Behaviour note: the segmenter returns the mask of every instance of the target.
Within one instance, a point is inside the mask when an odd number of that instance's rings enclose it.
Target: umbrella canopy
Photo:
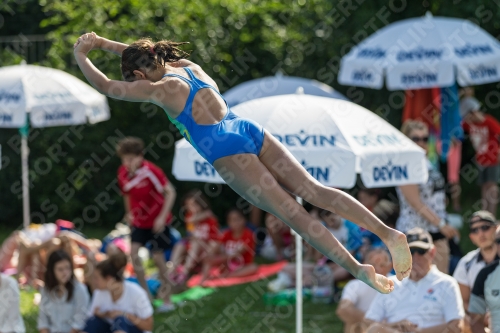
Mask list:
[[[88,122],[95,123],[109,119],[110,115],[106,97],[98,92],[90,86],[77,78],[60,70],[38,66],[22,64],[15,66],[0,67],[0,127],[20,128],[26,124],[26,114],[30,112],[30,122],[32,127],[46,127],[83,124]]]
[[[442,17],[434,17],[429,13],[424,17],[408,19],[396,22],[381,29],[355,47],[342,59],[338,79],[339,83],[346,85],[366,87],[377,89],[382,88],[385,75],[387,79],[386,85],[389,90],[400,90],[439,87],[450,87],[456,80],[462,86],[482,84],[500,81],[500,43],[492,36],[475,24],[467,20]]]
[[[297,77],[284,76],[280,71],[274,76],[270,76],[245,82],[236,86],[224,93],[224,97],[229,106],[232,107],[246,101],[258,98],[296,93],[297,90],[301,90],[304,94],[320,96],[334,98],[344,100],[348,100],[345,96],[338,92],[328,85],[315,80],[308,79]]]
[[[60,70],[45,67],[22,64],[21,65],[9,66],[0,68],[0,128],[20,128],[22,140],[21,145],[23,200],[23,220],[25,227],[30,223],[28,167],[28,157],[29,153],[27,136],[29,131],[29,125],[36,127],[47,127],[101,122],[110,118],[110,114],[106,97],[87,84],[75,77]],[[28,114],[30,122],[27,124]]]
[[[350,188],[355,185],[357,172],[361,174],[364,185],[368,187],[381,187],[423,183],[427,180],[427,170],[425,152],[398,130],[372,112],[356,104],[347,101],[309,95],[293,94],[262,98],[242,103],[231,109],[237,115],[257,121],[284,144],[311,175],[324,185],[342,188]],[[173,175],[180,180],[224,183],[211,165],[203,159],[187,141],[183,139],[176,143],[176,148],[173,164]]]

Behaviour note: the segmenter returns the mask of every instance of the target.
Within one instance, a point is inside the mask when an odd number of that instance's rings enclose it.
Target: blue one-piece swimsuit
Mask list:
[[[190,93],[183,110],[175,119],[168,116],[174,125],[178,128],[180,132],[192,145],[209,163],[213,165],[214,161],[222,157],[238,154],[249,153],[259,155],[264,139],[264,128],[254,121],[242,118],[236,115],[227,107],[227,113],[219,123],[206,125],[197,124],[194,120],[192,114],[192,106],[195,95],[200,89],[209,88],[213,89],[223,98],[217,90],[212,86],[198,79],[188,67],[184,67],[190,78],[189,79],[177,74],[166,74],[162,77],[171,76],[178,77],[186,82],[190,87]]]

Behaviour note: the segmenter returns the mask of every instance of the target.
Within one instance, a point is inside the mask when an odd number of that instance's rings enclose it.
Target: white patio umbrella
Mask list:
[[[257,121],[281,141],[312,176],[325,185],[342,188],[350,188],[355,185],[356,175],[359,172],[366,187],[379,187],[421,183],[426,182],[428,176],[424,151],[390,124],[370,111],[348,101],[330,98],[299,94],[292,94],[257,99],[245,102],[232,108],[233,112],[243,117]],[[186,140],[182,139],[176,143],[173,165],[173,174],[178,180],[223,183],[222,179],[211,165],[202,158]],[[296,332],[302,332],[302,239],[296,235],[297,291]]]
[[[21,65],[9,66],[0,68],[0,128],[20,128],[22,139],[21,149],[22,163],[23,211],[23,220],[25,227],[30,223],[28,171],[28,158],[29,152],[27,140],[30,125],[37,128],[100,122],[109,119],[110,115],[106,97],[98,92],[90,86],[77,78],[60,70],[38,66],[27,65],[23,62]]]
[[[383,87],[384,76],[387,76],[386,85],[389,90],[419,89],[437,87],[450,87],[456,80],[462,86],[476,85],[500,81],[500,42],[471,21],[456,18],[434,17],[428,12],[424,17],[415,18],[398,21],[379,30],[356,46],[342,59],[338,78],[340,84],[378,89]]]
[[[265,97],[290,94],[294,94],[298,89],[302,90],[304,94],[335,98],[337,99],[348,100],[345,96],[335,90],[330,86],[319,81],[298,77],[284,76],[281,72],[277,72],[275,76],[270,76],[252,80],[242,83],[230,89],[223,94],[226,101],[231,108],[241,103],[246,101]]]
[[[251,119],[259,123],[281,141],[312,176],[325,185],[340,188],[352,188],[355,184],[357,172],[361,175],[364,185],[368,187],[385,187],[426,182],[427,172],[425,161],[425,152],[398,130],[372,112],[354,103],[347,101],[308,95],[292,94],[287,95],[268,97],[245,102],[232,108],[233,112],[243,117]],[[185,139],[177,141],[173,164],[173,174],[178,180],[199,181],[217,183],[223,183],[222,179],[209,163],[205,161]]]

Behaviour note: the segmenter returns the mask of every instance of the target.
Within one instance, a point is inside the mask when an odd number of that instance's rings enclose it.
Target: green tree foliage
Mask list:
[[[443,0],[429,2],[362,0],[338,1],[310,0],[285,1],[209,0],[79,0],[63,1],[59,0],[15,1],[7,0],[0,9],[0,35],[31,34],[45,34],[54,41],[41,65],[62,69],[85,80],[75,64],[71,47],[81,33],[93,31],[106,38],[129,43],[140,37],[191,42],[185,49],[192,52],[192,60],[200,64],[217,82],[222,92],[244,81],[273,74],[280,70],[286,74],[316,79],[332,86],[354,101],[378,113],[399,127],[400,113],[404,101],[402,92],[379,91],[341,86],[336,81],[340,59],[350,48],[389,23],[411,17],[422,16],[429,10],[435,15],[469,18],[497,37],[500,13],[495,2],[483,0],[471,2],[453,0],[454,6]],[[213,200],[215,211],[221,216],[228,207],[236,204],[238,199],[226,186],[207,185],[176,181],[171,174],[174,143],[180,136],[162,111],[152,104],[123,102],[109,99],[112,118],[104,123],[73,128],[66,127],[31,130],[30,139],[30,167],[32,178],[31,206],[35,221],[50,221],[57,218],[74,219],[83,223],[98,223],[111,224],[122,218],[123,208],[120,196],[113,186],[119,161],[112,151],[115,140],[125,134],[143,138],[150,149],[146,157],[162,167],[182,195],[191,187],[201,187],[209,194],[217,195],[217,200]],[[3,168],[0,174],[0,223],[20,224],[21,220],[19,138],[16,131],[1,129],[0,139],[3,149]],[[120,79],[119,60],[118,56],[94,50],[89,55],[95,65],[112,79]],[[478,90],[479,98],[483,97],[496,86],[487,84]],[[15,56],[3,57],[3,64],[19,62]]]

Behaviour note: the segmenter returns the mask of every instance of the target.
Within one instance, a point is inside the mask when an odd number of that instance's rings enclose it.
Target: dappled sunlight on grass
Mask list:
[[[32,333],[38,332],[37,325],[38,307],[33,304],[34,294],[35,296],[36,291],[32,289],[30,290],[21,290],[21,296],[20,303],[21,313],[25,323],[26,328],[26,332],[34,332]]]

